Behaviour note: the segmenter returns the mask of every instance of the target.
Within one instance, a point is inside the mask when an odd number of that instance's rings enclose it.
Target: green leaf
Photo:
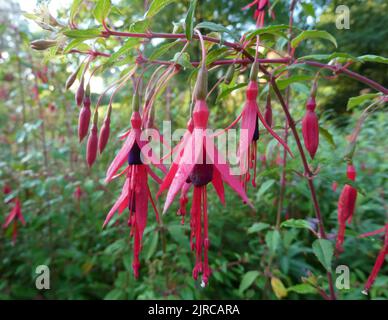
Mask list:
[[[332,258],[333,256],[334,250],[333,245],[329,240],[323,239],[318,239],[313,242],[312,248],[314,253],[320,262],[324,267],[327,271],[331,271]]]
[[[125,291],[122,289],[116,288],[109,292],[104,298],[106,300],[119,300],[124,298],[125,296]]]
[[[193,67],[191,63],[190,62],[190,57],[188,53],[186,52],[183,53],[177,52],[174,57],[171,61],[175,62],[180,65],[184,67],[186,69],[193,69]]]
[[[258,35],[267,34],[271,34],[284,37],[285,38],[287,37],[285,32],[284,31],[288,30],[289,26],[287,25],[273,25],[271,26],[265,27],[251,32],[246,35],[246,39],[249,40]]]
[[[259,199],[275,182],[275,180],[271,179],[266,181],[262,184],[261,185],[256,195],[256,198]]]
[[[202,22],[197,25],[196,24],[196,28],[202,28],[211,30],[217,32],[226,33],[231,36],[234,40],[238,41],[239,40],[237,35],[235,33],[223,26],[222,25],[211,22],[203,21],[205,22]]]
[[[295,75],[287,78],[282,79],[278,79],[276,82],[279,88],[280,89],[282,90],[286,88],[291,84],[296,82],[300,82],[312,80],[314,78],[313,76],[305,75]]]
[[[333,148],[336,148],[336,143],[335,145],[334,139],[331,133],[326,129],[320,126],[319,128],[319,132],[325,139]]]
[[[316,14],[315,16],[315,12],[314,5],[312,3],[308,3],[302,2],[301,4],[306,14],[307,15],[311,16],[315,18]]]
[[[89,39],[95,38],[100,36],[101,34],[101,32],[99,28],[92,28],[94,29],[79,30],[81,29],[73,30],[68,30],[64,31],[64,35],[65,35],[71,38],[84,39],[84,40]]]
[[[369,62],[374,62],[388,64],[388,58],[380,56],[374,55],[364,55],[359,57],[358,58],[358,59],[364,62],[364,61]]]
[[[335,38],[329,33],[325,31],[319,30],[306,30],[301,33],[297,36],[291,41],[291,45],[294,49],[298,46],[301,41],[308,39],[316,39],[316,38],[320,39],[324,39],[329,41],[335,45],[335,47],[337,47],[337,43]]]
[[[81,0],[73,0],[72,4],[70,8],[70,19],[71,21],[74,20],[75,17],[79,10],[79,8],[83,1]]]
[[[254,223],[247,231],[248,234],[259,232],[266,229],[270,227],[270,225],[266,223],[258,222],[259,223]]]
[[[161,56],[166,53],[173,47],[181,42],[180,40],[176,40],[176,41],[163,44],[156,48],[149,57],[149,60],[153,60],[157,59]]]
[[[197,3],[197,0],[191,0],[190,3],[189,9],[186,16],[185,23],[185,28],[186,38],[189,40],[191,40],[193,35],[194,19],[195,11]]]
[[[153,256],[156,251],[158,243],[159,236],[159,232],[154,232],[153,236],[152,237],[151,242],[149,246],[148,251],[146,255],[145,259],[148,260]]]
[[[176,0],[154,0],[151,4],[148,10],[145,15],[146,18],[150,18],[154,16],[160,12],[163,8],[170,4],[174,2],[176,2]]]
[[[119,50],[112,54],[111,57],[107,60],[106,64],[110,66],[112,64],[117,61],[118,58],[122,55],[126,54],[132,49],[141,43],[139,38],[128,38],[125,43],[121,46]]]
[[[366,94],[354,97],[351,97],[348,101],[347,106],[347,110],[350,110],[357,106],[361,105],[362,104],[367,101],[370,101],[379,96],[381,95],[378,93],[369,93],[371,94]]]
[[[311,228],[311,226],[308,221],[307,221],[303,219],[288,219],[281,223],[281,227],[298,228],[312,229]]]
[[[272,230],[274,231],[270,231],[266,234],[265,239],[267,245],[272,255],[275,253],[279,246],[281,239],[280,233],[276,230]]]
[[[260,273],[257,271],[248,271],[243,277],[240,284],[239,291],[241,293],[242,293],[251,286],[259,275]]]
[[[70,51],[72,49],[76,48],[79,50],[83,51],[87,51],[91,49],[90,46],[89,46],[83,42],[86,39],[73,39],[65,48],[63,52],[66,53]]]
[[[299,58],[299,60],[309,60],[326,61],[330,61],[334,59],[336,59],[337,62],[341,63],[350,62],[348,61],[363,62],[358,58],[353,56],[347,53],[339,52],[335,52],[331,54],[319,54],[303,56],[304,57]]]
[[[216,104],[217,104],[232,92],[243,87],[247,86],[247,83],[240,83],[236,85],[222,90],[220,94],[218,96],[216,100]]]
[[[93,11],[93,14],[96,20],[102,23],[105,20],[109,13],[111,6],[111,1],[109,0],[98,0],[98,1]]]
[[[295,285],[288,288],[287,289],[288,292],[293,291],[291,292],[295,292],[299,294],[316,294],[317,292],[317,290],[311,285],[307,283],[303,283],[301,284]]]

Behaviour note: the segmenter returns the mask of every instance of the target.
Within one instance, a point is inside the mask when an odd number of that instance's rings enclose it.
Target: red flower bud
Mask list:
[[[92,166],[96,159],[97,154],[98,138],[98,132],[97,125],[93,124],[92,128],[91,128],[87,144],[86,159],[89,166],[90,167]]]
[[[109,138],[110,132],[110,119],[108,116],[106,119],[105,117],[104,123],[100,131],[99,139],[98,143],[98,147],[100,154],[102,153],[105,148]]]
[[[77,105],[77,106],[81,106],[82,102],[83,102],[85,90],[84,89],[84,81],[82,77],[78,90],[76,92],[75,98]]]
[[[90,98],[86,96],[84,102],[83,106],[80,111],[79,117],[78,130],[79,141],[81,142],[87,134],[88,132],[91,115],[90,104]]]
[[[265,111],[265,115],[264,113],[265,120],[269,127],[272,127],[272,111],[270,95],[268,94],[266,106]]]
[[[357,190],[353,187],[347,184],[346,184],[343,189],[340,195],[338,202],[338,215],[339,229],[337,239],[336,247],[338,252],[342,252],[342,246],[344,239],[346,224],[351,222],[354,213],[357,196]],[[348,165],[347,170],[347,178],[354,181],[356,176],[356,172],[353,165]]]
[[[307,109],[306,113],[302,121],[302,132],[306,149],[307,149],[312,159],[313,159],[316,153],[319,143],[319,128],[318,119],[314,110],[313,105],[308,102],[306,107]]]

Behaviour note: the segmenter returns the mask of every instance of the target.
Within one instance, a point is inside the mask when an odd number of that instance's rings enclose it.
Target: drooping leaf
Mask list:
[[[319,128],[319,132],[330,145],[334,148],[336,147],[336,145],[333,137],[331,133],[326,129],[320,126]]]
[[[368,101],[370,101],[381,95],[382,94],[376,93],[369,93],[371,94],[366,94],[354,97],[351,97],[348,101],[347,106],[347,110],[350,110],[357,106],[358,106]]]
[[[109,0],[98,0],[96,5],[93,11],[93,16],[94,14],[95,19],[101,23],[106,19],[110,11],[111,5],[111,1]]]
[[[275,277],[271,277],[271,286],[275,294],[278,299],[281,299],[287,296],[288,293],[287,290],[282,282],[279,278]]]
[[[325,31],[321,30],[306,30],[301,33],[297,36],[291,41],[291,45],[294,49],[298,46],[301,41],[308,39],[324,39],[329,41],[337,47],[337,42],[335,38],[329,33]]]
[[[257,271],[247,271],[249,272],[245,273],[241,281],[239,289],[239,292],[242,293],[251,286],[259,275],[260,273]]]
[[[193,35],[194,19],[196,6],[197,4],[197,0],[191,0],[190,3],[189,9],[186,16],[185,23],[185,28],[186,38],[189,40],[191,40]]]
[[[333,245],[329,240],[323,239],[318,239],[313,242],[312,248],[314,253],[320,262],[327,271],[331,270],[332,259],[334,251],[334,249]]]

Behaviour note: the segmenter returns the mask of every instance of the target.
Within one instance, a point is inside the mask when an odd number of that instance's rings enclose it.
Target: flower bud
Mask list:
[[[80,111],[79,117],[78,130],[79,141],[81,142],[87,134],[88,132],[90,121],[91,116],[90,103],[90,97],[85,97],[83,106]]]
[[[230,84],[234,76],[235,71],[235,67],[234,64],[231,64],[227,70],[226,75],[225,73],[224,83],[228,85],[229,84]]]
[[[77,105],[77,106],[81,106],[81,105],[83,101],[85,92],[84,87],[84,79],[82,76],[78,90],[76,92],[75,98]]]
[[[90,132],[87,144],[86,157],[87,162],[90,168],[92,166],[96,159],[97,154],[98,140],[98,130],[97,128],[98,114],[96,111],[94,114],[93,125],[90,131]]]
[[[110,117],[106,117],[104,121],[103,125],[100,131],[99,139],[98,143],[98,147],[100,154],[102,153],[105,148],[107,143],[109,139],[110,131]]]
[[[265,111],[264,118],[265,116],[265,120],[269,127],[272,127],[272,112],[271,101],[270,94],[268,94],[267,99]]]
[[[205,65],[202,65],[199,70],[197,79],[195,87],[195,95],[194,95],[196,100],[205,100],[207,95],[208,89],[208,73]]]
[[[314,159],[319,143],[319,127],[318,120],[317,116],[315,112],[315,99],[311,96],[307,103],[306,107],[307,111],[302,121],[302,132],[306,149],[307,149],[312,159]]]
[[[56,45],[57,43],[57,41],[53,40],[48,40],[40,39],[42,40],[37,40],[33,41],[29,44],[31,44],[32,49],[39,50],[45,50]]]
[[[72,86],[76,79],[79,71],[80,69],[80,67],[78,67],[68,78],[66,81],[65,87],[67,91],[71,86]]]

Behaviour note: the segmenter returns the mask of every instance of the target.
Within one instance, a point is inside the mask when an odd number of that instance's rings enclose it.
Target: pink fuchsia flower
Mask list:
[[[108,169],[106,177],[107,182],[123,174],[127,175],[120,196],[109,212],[104,222],[103,227],[105,227],[117,211],[121,214],[127,207],[129,211],[128,225],[131,229],[130,235],[134,237],[133,268],[135,278],[138,278],[139,274],[140,262],[139,258],[144,230],[146,226],[148,213],[148,203],[151,202],[158,222],[159,222],[159,215],[151,194],[148,184],[148,177],[149,175],[159,183],[161,182],[160,178],[156,175],[148,165],[143,163],[143,156],[163,170],[165,168],[159,165],[159,162],[154,158],[142,152],[142,147],[145,143],[140,140],[141,118],[139,112],[135,111],[132,115],[131,121],[132,127],[125,135],[125,141],[123,146],[113,161]],[[116,174],[119,168],[123,165],[126,160],[128,164],[122,173]]]
[[[339,253],[343,251],[342,245],[344,241],[345,232],[346,226],[346,222],[350,224],[355,210],[355,206],[357,197],[357,190],[349,184],[345,184],[345,185],[340,195],[338,202],[338,218],[339,228],[337,237],[336,248],[337,252]],[[347,178],[355,182],[356,174],[355,169],[353,165],[349,164],[347,167]]]
[[[268,132],[286,149],[291,156],[293,155],[287,144],[277,135],[267,123],[260,111],[257,103],[258,89],[258,84],[256,80],[257,73],[253,69],[258,67],[253,64],[252,69],[251,76],[246,93],[246,101],[241,113],[226,130],[232,127],[241,120],[241,129],[239,145],[240,169],[242,175],[241,179],[244,186],[246,189],[247,182],[251,180],[251,175],[249,171],[253,169],[252,185],[256,186],[255,180],[256,176],[257,150],[257,143],[259,136],[259,131],[258,126],[260,121]]]
[[[206,129],[208,123],[209,111],[205,100],[198,99],[193,110],[193,131],[191,135],[187,134],[183,139],[182,148],[178,153],[177,159],[172,165],[162,184],[158,193],[168,188],[166,199],[163,212],[165,213],[179,192],[184,188],[189,188],[188,184],[192,184],[194,188],[190,222],[191,230],[191,247],[196,253],[196,262],[193,271],[193,278],[197,279],[199,273],[202,273],[202,281],[206,286],[211,272],[208,261],[208,250],[209,246],[208,227],[207,200],[207,183],[212,183],[221,202],[225,204],[224,188],[223,184],[224,180],[247,204],[251,205],[244,190],[238,180],[230,174],[230,169],[226,162],[219,153]]]
[[[265,10],[270,7],[270,1],[268,0],[254,0],[243,8],[243,10],[246,10],[252,7],[256,6],[254,13],[254,18],[256,21],[256,26],[261,28],[264,26]],[[273,11],[271,11],[271,15],[273,19],[275,19],[275,15],[274,15]]]
[[[12,201],[14,204],[14,206],[6,218],[4,223],[2,227],[4,228],[2,229],[7,229],[10,225],[12,223],[13,230],[12,231],[12,237],[14,245],[16,242],[18,230],[17,232],[17,221],[20,221],[22,225],[25,225],[26,223],[21,211],[21,206],[20,202],[18,198],[14,198]]]
[[[385,260],[385,258],[388,254],[388,224],[386,224],[385,227],[375,231],[369,233],[363,236],[368,236],[377,234],[383,232],[385,232],[384,244],[377,257],[376,261],[374,265],[371,273],[369,276],[362,292],[364,294],[368,294],[369,291],[375,281],[380,270]]]

